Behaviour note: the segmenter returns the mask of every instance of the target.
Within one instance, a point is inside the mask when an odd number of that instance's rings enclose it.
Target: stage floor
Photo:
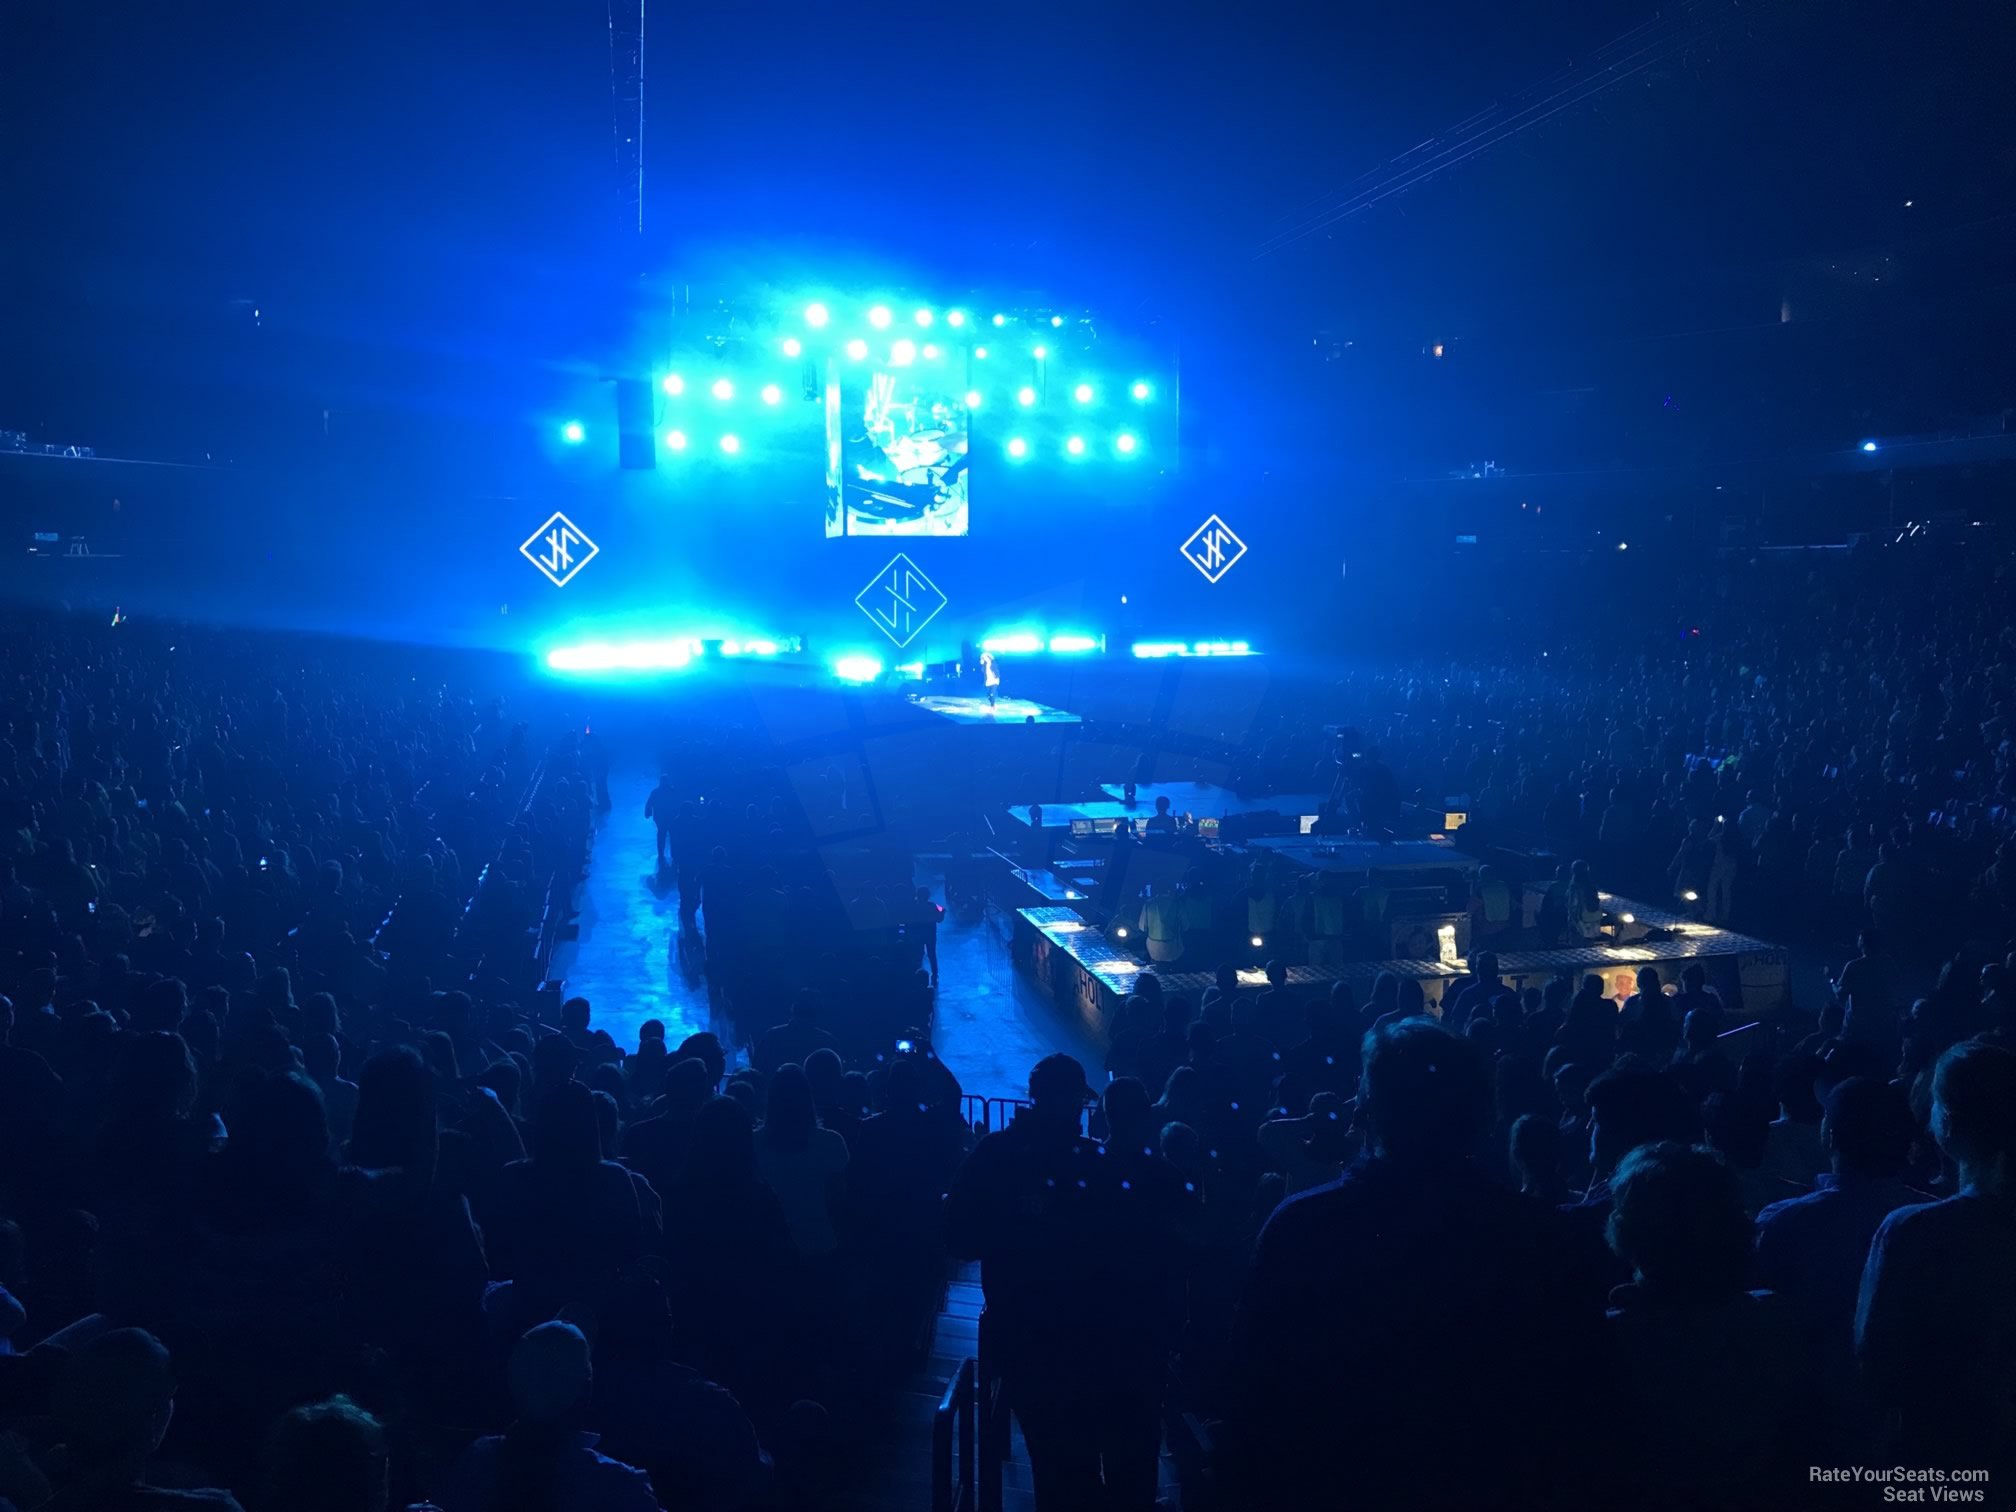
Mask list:
[[[911,702],[919,708],[961,725],[1022,724],[1029,722],[1046,725],[1082,723],[1079,715],[1027,700],[1002,697],[991,707],[983,696],[962,696],[931,694],[909,695]]]

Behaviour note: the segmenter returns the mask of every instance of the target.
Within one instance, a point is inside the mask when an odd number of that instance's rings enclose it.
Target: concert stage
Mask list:
[[[1658,968],[1663,983],[1676,986],[1684,966],[1698,962],[1707,969],[1709,983],[1743,1023],[1786,1004],[1788,980],[1785,955],[1781,947],[1607,893],[1603,905],[1612,916],[1632,915],[1634,924],[1614,926],[1619,939],[1548,949],[1500,952],[1501,975],[1516,989],[1542,986],[1557,975],[1594,973],[1603,977],[1606,994],[1620,1003],[1635,987],[1635,972],[1648,965]],[[1184,994],[1196,1004],[1216,980],[1211,971],[1185,970],[1181,961],[1155,966],[1118,947],[1070,907],[1051,905],[1017,910],[1013,946],[1016,963],[1046,996],[1072,1007],[1087,1031],[1105,1043],[1107,1030],[1141,972],[1154,969],[1166,993]],[[1306,991],[1326,991],[1338,980],[1348,981],[1362,1004],[1380,972],[1420,982],[1431,1012],[1439,1014],[1444,988],[1468,974],[1467,961],[1385,958],[1322,966],[1299,964],[1288,967],[1289,986]],[[1255,963],[1239,970],[1241,987],[1257,991],[1266,988],[1265,974]],[[1648,929],[1666,938],[1645,938]]]
[[[1209,783],[1184,782],[1139,786],[1134,804],[1122,802],[1123,784],[1101,784],[1112,799],[1041,804],[1043,829],[1068,828],[1075,819],[1109,823],[1122,818],[1144,820],[1154,815],[1157,796],[1169,797],[1173,815],[1194,814],[1199,820],[1259,813],[1276,813],[1294,816],[1314,814],[1321,799],[1311,794],[1275,795],[1248,798]],[[1026,827],[1031,823],[1031,808],[1028,804],[1009,807],[1008,814]]]
[[[927,694],[912,694],[908,699],[916,707],[959,725],[982,726],[993,724],[1025,724],[1054,725],[1077,724],[1082,722],[1079,715],[1028,700],[1003,697],[990,706],[984,696]]]

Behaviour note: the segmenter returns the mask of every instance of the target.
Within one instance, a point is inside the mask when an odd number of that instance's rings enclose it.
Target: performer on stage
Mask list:
[[[991,710],[995,705],[1001,680],[997,664],[991,652],[983,650],[980,659],[986,691],[987,702]]]

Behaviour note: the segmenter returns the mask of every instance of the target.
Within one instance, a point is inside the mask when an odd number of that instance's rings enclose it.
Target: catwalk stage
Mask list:
[[[912,694],[908,699],[916,707],[953,723],[965,726],[983,726],[993,724],[1020,724],[1065,725],[1082,723],[1080,715],[1024,699],[1001,697],[991,706],[983,696],[928,694]]]

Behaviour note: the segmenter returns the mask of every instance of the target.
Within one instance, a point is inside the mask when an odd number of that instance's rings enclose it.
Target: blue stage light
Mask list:
[[[847,355],[850,359],[859,360],[864,359],[867,354],[867,343],[858,337],[847,342],[845,349]]]
[[[1074,436],[1068,438],[1066,445],[1067,452],[1073,456],[1081,456],[1085,450],[1085,443],[1082,437]]]
[[[969,390],[964,397],[965,406],[969,410],[977,410],[982,404],[983,397],[979,390]]]
[[[985,360],[988,355],[987,347],[981,346],[974,349],[974,357],[979,360]]]
[[[1061,328],[1064,323],[1064,317],[1060,315],[1053,315],[1050,322],[1053,328]]]
[[[992,324],[997,327],[1001,327],[1005,326],[1006,318],[1003,314],[997,313],[992,316]]]
[[[562,428],[562,434],[563,440],[570,444],[578,444],[585,440],[585,429],[580,421],[568,421]]]
[[[1115,440],[1116,449],[1123,454],[1132,454],[1136,449],[1138,443],[1135,437],[1129,433],[1122,433]]]
[[[1865,453],[1875,453],[1878,449],[1878,443],[1873,440],[1864,440],[1860,446],[1860,450]]]
[[[907,339],[900,339],[892,344],[890,358],[892,365],[905,366],[913,364],[917,355],[917,348],[914,342]]]
[[[948,325],[957,328],[964,327],[966,317],[963,311],[957,309],[948,312],[946,317]]]
[[[888,328],[893,318],[892,313],[887,306],[877,305],[868,312],[868,318],[871,325],[878,330]]]
[[[662,391],[667,395],[676,397],[683,394],[684,390],[683,378],[678,374],[672,373],[664,376],[661,382]]]
[[[1044,642],[1041,636],[1032,632],[1018,632],[984,639],[981,644],[983,650],[998,654],[1032,654],[1042,651]]]
[[[1247,641],[1201,641],[1194,643],[1170,642],[1137,642],[1132,645],[1132,654],[1138,658],[1151,659],[1171,657],[1208,656],[1219,657],[1243,657],[1255,654]]]
[[[781,402],[782,392],[779,386],[775,384],[767,384],[760,390],[760,396],[765,404],[775,405]]]
[[[688,446],[688,438],[684,432],[676,429],[666,432],[665,443],[670,450],[683,451]]]
[[[915,323],[920,327],[928,328],[933,322],[934,316],[932,311],[927,308],[919,308],[914,315]]]
[[[1085,635],[1056,635],[1049,638],[1048,649],[1052,654],[1084,654],[1098,650],[1102,643],[1099,638]]]
[[[1094,394],[1092,386],[1088,383],[1079,383],[1074,390],[1074,398],[1081,404],[1091,402]]]
[[[935,344],[927,343],[922,347],[921,352],[922,357],[927,360],[936,360],[940,355],[940,350]]]
[[[782,350],[784,355],[791,358],[799,357],[803,350],[801,341],[794,337],[786,337],[782,343]]]
[[[684,669],[698,652],[698,643],[686,637],[618,642],[590,642],[552,649],[544,658],[550,670],[572,673],[640,672]]]
[[[833,672],[843,680],[860,683],[872,682],[882,674],[883,665],[877,657],[862,655],[851,655],[838,658],[833,664]]]
[[[822,303],[815,302],[805,307],[804,316],[807,324],[815,328],[823,328],[828,324],[830,317],[827,307]]]
[[[1037,395],[1035,389],[1029,386],[1024,386],[1017,391],[1017,402],[1026,407],[1035,405]]]
[[[1018,437],[1010,440],[1007,446],[1007,451],[1011,457],[1019,459],[1026,456],[1028,448],[1027,443],[1024,439]]]
[[[1047,347],[1038,344],[1033,350],[1033,355],[1036,360],[1040,362],[1047,359]]]
[[[1138,401],[1145,401],[1151,396],[1151,387],[1146,381],[1136,381],[1132,387],[1132,397]]]
[[[738,437],[732,433],[721,435],[719,443],[722,452],[732,455],[740,452],[741,444]]]
[[[725,401],[733,398],[734,388],[732,381],[724,377],[716,379],[711,386],[711,392],[716,399]]]

